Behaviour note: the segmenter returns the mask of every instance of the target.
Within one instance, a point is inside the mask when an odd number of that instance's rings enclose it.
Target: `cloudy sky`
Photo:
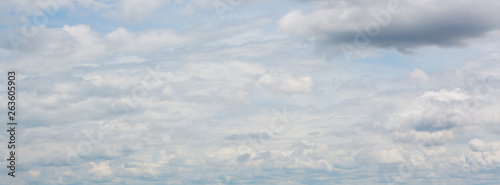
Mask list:
[[[2,167],[1,184],[292,184],[500,184],[500,178],[500,62],[500,0],[424,0],[418,1],[396,0],[192,0],[15,0],[2,0],[0,4],[0,49],[1,77],[0,102],[7,103],[7,71],[17,71],[18,134],[16,179],[7,176],[8,168]],[[8,148],[2,144],[0,166],[7,166]],[[6,121],[7,108],[1,105],[2,120]],[[5,131],[0,134],[1,143],[9,141]]]

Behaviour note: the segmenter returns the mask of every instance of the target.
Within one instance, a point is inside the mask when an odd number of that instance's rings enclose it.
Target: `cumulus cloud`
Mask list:
[[[457,126],[468,123],[467,117],[471,117],[463,114],[468,114],[463,103],[468,97],[467,93],[462,93],[460,89],[450,90],[443,89],[438,92],[431,91],[423,93],[423,95],[416,99],[408,106],[406,110],[399,112],[393,114],[389,121],[384,124],[388,128],[404,128],[424,132],[437,132],[452,129]]]
[[[500,143],[497,141],[493,141],[489,142],[476,138],[469,140],[469,149],[471,150],[466,156],[468,164],[474,171],[483,169],[484,170],[497,170],[500,162]],[[488,175],[487,178],[491,178]]]

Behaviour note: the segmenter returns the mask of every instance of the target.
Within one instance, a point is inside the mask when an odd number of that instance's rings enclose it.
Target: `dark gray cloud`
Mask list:
[[[496,19],[499,15],[497,10],[500,6],[498,1],[460,1],[435,1],[415,2],[399,1],[395,0],[384,3],[377,3],[361,1],[348,2],[344,1],[322,2],[322,8],[308,13],[295,10],[290,12],[281,19],[279,23],[283,31],[311,40],[317,43],[319,47],[339,46],[344,43],[357,49],[363,49],[368,47],[387,48],[394,48],[402,52],[410,52],[416,48],[429,46],[450,47],[457,47],[466,45],[470,39],[480,37],[500,27],[500,21]]]

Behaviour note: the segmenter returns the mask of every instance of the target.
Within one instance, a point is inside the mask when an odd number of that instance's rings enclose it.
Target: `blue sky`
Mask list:
[[[2,183],[11,184],[318,184],[499,184],[500,149],[499,108],[500,72],[500,37],[499,2],[493,0],[475,1],[429,0],[416,2],[401,0],[374,1],[362,0],[267,1],[257,0],[141,0],[58,0],[31,1],[0,1],[0,57],[2,75],[13,69],[18,73],[19,148],[17,178],[7,178],[7,169],[3,169]],[[7,133],[1,133],[0,140],[7,141]],[[7,102],[7,96],[0,96],[0,102]],[[7,149],[0,156],[7,159]],[[1,78],[0,83],[6,85],[6,78]],[[7,94],[3,87],[0,94]],[[5,159],[0,164],[7,166]]]

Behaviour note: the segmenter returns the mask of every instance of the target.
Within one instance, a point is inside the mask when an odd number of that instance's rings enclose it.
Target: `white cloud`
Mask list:
[[[150,18],[149,16],[161,6],[164,1],[158,0],[122,0],[124,1],[120,1],[117,3],[118,9],[118,15],[114,15],[116,16],[123,20],[132,22],[136,22],[143,21],[148,18]]]
[[[461,90],[457,88],[457,89],[452,90],[442,89],[438,92],[433,91],[429,91],[423,94],[420,98],[423,99],[432,99],[445,102],[456,101],[462,101],[468,98],[469,97],[468,95],[461,92]]]
[[[145,31],[136,33],[135,32],[131,32],[124,28],[121,27],[107,34],[105,38],[110,45],[108,49],[112,51],[137,52],[151,52],[157,50],[166,50],[170,47],[179,47],[185,44],[194,40],[194,38],[190,38],[185,36],[177,35],[177,33],[171,30],[166,29],[150,30]]]
[[[263,87],[274,93],[306,93],[311,91],[313,87],[313,82],[311,76],[294,76],[289,73],[280,74],[272,73],[266,73],[259,77],[260,78],[256,81],[256,85]]]
[[[418,85],[423,85],[427,84],[430,80],[430,76],[424,71],[420,69],[416,68],[418,69],[416,69],[409,73],[409,76],[412,82]]]
[[[472,151],[467,154],[466,156],[468,164],[472,167],[473,170],[488,169],[493,169],[497,168],[497,167],[500,162],[500,142],[497,141],[493,142],[489,142],[476,138],[469,141],[469,147]]]
[[[34,177],[38,177],[40,175],[40,171],[38,170],[29,170],[29,174]]]
[[[88,163],[92,165],[92,167],[88,172],[98,177],[102,177],[111,176],[112,174],[112,173],[111,169],[109,165],[109,161],[105,161],[107,162],[101,162],[98,164],[97,164],[93,162]]]

